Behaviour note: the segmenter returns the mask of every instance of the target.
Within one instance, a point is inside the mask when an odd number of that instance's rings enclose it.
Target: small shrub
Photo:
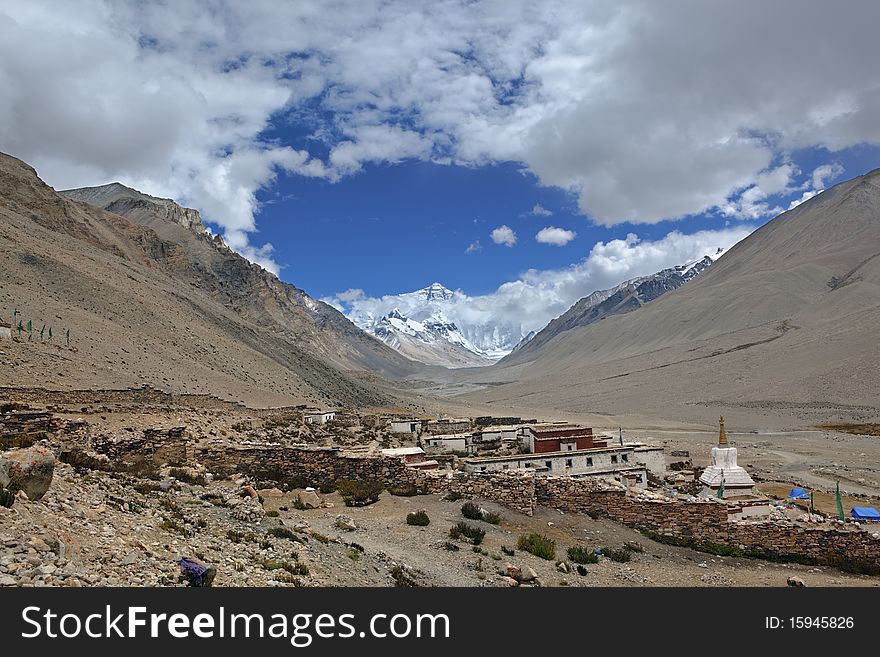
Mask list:
[[[294,509],[302,511],[308,510],[309,507],[298,497],[296,497],[293,502],[292,505]]]
[[[450,529],[449,536],[454,539],[458,539],[462,537],[466,538],[475,545],[479,545],[482,541],[485,535],[485,531],[481,528],[470,525],[462,521],[463,522],[459,522]]]
[[[466,518],[474,520],[482,520],[483,515],[480,509],[477,505],[472,502],[467,502],[461,506],[461,511],[462,515]]]
[[[272,536],[276,538],[280,538],[297,541],[298,540],[295,533],[287,527],[281,526],[276,526],[270,528],[267,533]]]
[[[310,534],[316,540],[323,544],[328,544],[332,541],[329,537],[313,530]]]
[[[460,493],[455,491],[450,491],[446,496],[441,499],[452,502],[458,501],[464,498],[464,495]]]
[[[498,513],[490,512],[484,512],[482,518],[483,521],[493,525],[499,525],[501,521],[501,517]]]
[[[617,550],[610,548],[602,548],[602,554],[615,562],[622,563],[630,561],[631,557],[631,552],[625,549]]]
[[[261,559],[256,562],[266,570],[272,571],[277,570],[283,570],[292,575],[300,575],[305,576],[309,574],[309,570],[306,565],[298,562],[294,564],[287,562],[269,559]]]
[[[419,526],[427,526],[430,522],[429,518],[427,514],[424,510],[419,510],[419,511],[408,513],[406,517],[406,521],[408,525]]]
[[[598,557],[593,550],[591,550],[582,546],[573,546],[568,548],[567,555],[570,561],[579,564],[593,564],[598,563]]]
[[[270,510],[265,512],[266,517],[275,518],[276,518],[280,516],[280,512],[277,510]]]
[[[418,584],[414,578],[400,565],[395,565],[389,571],[395,583],[395,587],[404,587],[409,588],[414,587],[418,587]]]
[[[323,494],[329,494],[335,492],[337,489],[336,483],[332,482],[323,482],[319,487],[319,492]]]
[[[384,490],[384,486],[380,480],[364,480],[366,481],[343,479],[339,479],[336,483],[337,490],[341,495],[346,506],[352,507],[369,505],[378,501],[380,493]]]
[[[184,469],[180,468],[171,468],[169,471],[169,475],[179,481],[193,485],[205,486],[208,483],[206,477],[202,474],[197,474],[195,475]]]
[[[554,560],[556,555],[556,547],[554,541],[542,535],[536,533],[532,533],[527,535],[521,535],[518,541],[518,548],[526,551],[540,558],[547,560]]]
[[[358,562],[361,558],[360,553],[356,550],[352,548],[349,551],[348,557],[353,561]]]

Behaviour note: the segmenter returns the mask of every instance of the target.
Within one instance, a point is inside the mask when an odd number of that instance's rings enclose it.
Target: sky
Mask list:
[[[0,1],[0,150],[23,158],[55,189],[119,182],[199,209],[209,226],[238,252],[312,295],[343,309],[438,282],[463,291],[464,302],[538,327],[588,293],[730,246],[776,215],[832,184],[876,168],[880,162],[879,2],[788,0],[709,3],[699,1],[543,2],[501,1],[361,2],[178,2]]]

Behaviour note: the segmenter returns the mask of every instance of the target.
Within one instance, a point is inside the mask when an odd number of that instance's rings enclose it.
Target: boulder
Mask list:
[[[296,500],[306,508],[311,509],[320,508],[322,505],[322,501],[316,492],[313,490],[302,490],[296,492]]]
[[[793,587],[804,587],[805,585],[804,581],[800,577],[796,576],[789,576],[787,579],[787,585]]]
[[[570,568],[565,561],[560,561],[556,563],[556,568],[560,573],[567,574],[570,572]]]
[[[357,529],[357,526],[352,518],[344,514],[338,514],[335,519],[334,526],[337,528],[342,529],[346,531],[353,531]]]
[[[0,487],[23,491],[30,500],[38,500],[42,498],[50,487],[54,471],[55,459],[53,455],[49,450],[39,447],[32,447],[9,451],[0,456]]]
[[[532,582],[537,580],[537,573],[530,567],[526,567],[524,571],[522,572],[521,581],[526,582]]]
[[[257,492],[259,496],[265,499],[272,498],[278,498],[283,497],[283,492],[276,487],[271,488],[267,488],[258,490]]]
[[[518,581],[522,581],[523,577],[522,569],[509,563],[505,566],[505,575],[514,579]]]
[[[519,582],[515,579],[511,577],[506,576],[501,579],[506,583],[506,585],[510,587],[514,587],[519,586]]]

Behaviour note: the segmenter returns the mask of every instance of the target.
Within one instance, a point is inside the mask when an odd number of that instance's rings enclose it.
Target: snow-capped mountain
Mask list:
[[[629,280],[609,289],[596,291],[581,299],[564,314],[539,331],[530,330],[521,323],[499,318],[495,305],[484,302],[485,297],[470,297],[460,291],[452,291],[438,282],[412,292],[363,301],[353,305],[347,316],[356,325],[413,360],[453,368],[489,365],[513,352],[526,351],[544,342],[558,331],[584,322],[588,323],[604,316],[633,310],[670,290],[679,287],[704,270],[722,253],[716,254],[653,274]]]
[[[485,317],[467,317],[461,302],[468,298],[462,292],[450,290],[438,282],[416,291],[384,298],[393,302],[395,308],[386,314],[378,316],[368,310],[356,309],[347,316],[353,323],[409,357],[422,362],[450,367],[465,367],[487,365],[509,353],[522,339],[522,328],[518,325],[506,325]]]

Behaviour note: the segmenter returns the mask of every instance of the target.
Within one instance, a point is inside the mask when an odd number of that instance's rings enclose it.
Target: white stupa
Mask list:
[[[737,449],[729,445],[724,426],[724,418],[720,417],[719,445],[711,450],[713,464],[705,469],[699,480],[704,487],[700,495],[705,496],[720,497],[724,499],[735,497],[752,496],[755,483],[746,470],[737,464]],[[722,495],[718,495],[720,489]]]

